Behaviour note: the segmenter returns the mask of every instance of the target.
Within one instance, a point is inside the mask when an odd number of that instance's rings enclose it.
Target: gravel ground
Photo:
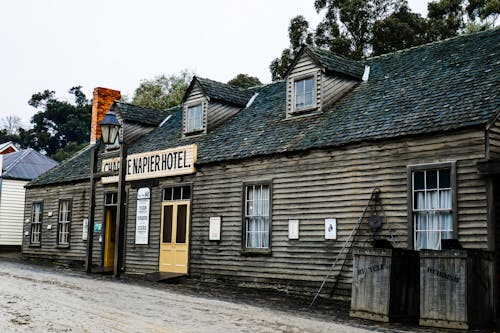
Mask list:
[[[217,286],[189,282],[177,285],[149,282],[127,278],[118,280],[108,276],[88,275],[82,272],[63,268],[22,262],[14,258],[3,258],[0,254],[0,332],[128,332],[166,332],[170,333],[195,332],[280,332],[284,333],[321,332],[431,332],[435,331],[411,327],[388,325],[349,319],[347,303],[320,303],[311,310],[304,301],[270,293],[263,294],[257,292],[228,289]]]

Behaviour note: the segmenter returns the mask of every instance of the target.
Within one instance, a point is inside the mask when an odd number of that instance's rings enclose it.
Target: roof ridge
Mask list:
[[[131,103],[122,101],[116,101],[117,104],[121,104],[131,106],[148,110],[155,111],[164,111],[167,109],[159,109],[147,107]]]
[[[365,58],[364,60],[368,61],[390,56],[397,54],[408,52],[416,49],[438,44],[449,42],[456,39],[466,38],[485,33],[490,33],[496,30],[500,30],[500,26],[476,32],[461,34],[440,40],[434,41],[419,45],[410,47],[392,52],[370,57]]]

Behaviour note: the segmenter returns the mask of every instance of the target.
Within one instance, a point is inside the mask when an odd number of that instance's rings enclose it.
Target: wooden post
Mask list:
[[[91,146],[90,165],[90,200],[88,222],[87,237],[86,258],[85,269],[87,273],[92,273],[93,244],[93,232],[94,226],[95,204],[96,191],[95,188],[95,174],[97,170],[97,157],[98,149],[96,145]]]
[[[125,142],[121,142],[120,145],[120,165],[119,170],[118,193],[117,201],[118,201],[117,217],[116,234],[115,258],[114,263],[114,276],[119,277],[121,273],[123,266],[124,250],[124,238],[125,216],[126,212],[125,207],[125,180],[126,170],[127,150],[127,146]]]

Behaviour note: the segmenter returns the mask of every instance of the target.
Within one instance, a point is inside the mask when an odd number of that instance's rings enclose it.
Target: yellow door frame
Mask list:
[[[190,212],[191,200],[178,200],[176,201],[167,201],[162,203],[161,219],[160,242],[159,265],[159,271],[162,272],[183,273],[188,274],[189,258],[190,230]],[[178,207],[185,204],[186,208],[186,228],[185,243],[177,243],[176,238],[177,235]],[[165,206],[172,206],[172,219],[171,242],[163,243],[163,234],[165,223]]]
[[[114,234],[116,226],[116,211],[114,215],[113,210],[114,206],[106,206],[105,209],[105,227],[103,259],[103,264],[104,268],[113,268],[114,266],[115,246],[115,242],[112,241]],[[113,223],[115,224],[115,228],[111,228]],[[113,214],[115,218],[115,221],[113,221]]]

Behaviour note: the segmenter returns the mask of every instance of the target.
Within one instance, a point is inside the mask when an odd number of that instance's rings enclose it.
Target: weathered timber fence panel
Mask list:
[[[419,295],[419,269],[418,252],[410,250],[400,249],[355,248],[353,253],[354,257],[353,268],[353,279],[350,316],[355,317],[385,322],[400,321],[417,321],[418,317]]]
[[[422,250],[420,254],[420,325],[447,328],[466,329],[489,326],[493,323],[494,315],[493,280],[493,268],[492,253],[478,250],[444,250],[440,251]]]

